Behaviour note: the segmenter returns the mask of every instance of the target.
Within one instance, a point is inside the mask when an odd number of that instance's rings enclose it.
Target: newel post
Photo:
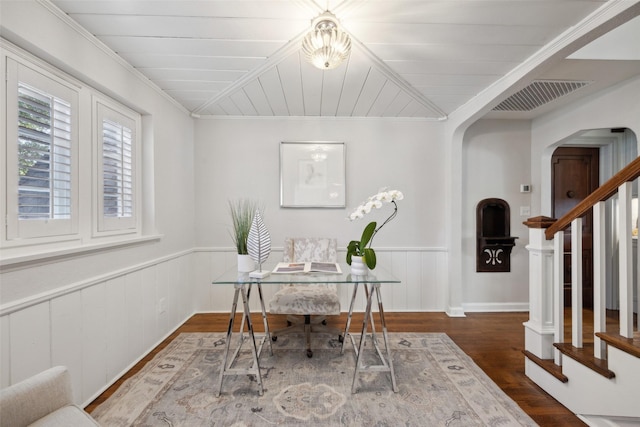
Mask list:
[[[525,349],[542,359],[554,359],[554,301],[553,282],[554,272],[553,268],[554,258],[554,251],[553,240],[546,240],[545,232],[557,219],[540,216],[529,219],[522,223],[529,228],[529,243],[526,248],[529,252],[529,320],[524,323],[525,329]]]

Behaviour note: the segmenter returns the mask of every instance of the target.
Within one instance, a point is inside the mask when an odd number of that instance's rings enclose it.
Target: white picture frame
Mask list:
[[[288,208],[346,208],[345,183],[345,143],[320,141],[296,142],[283,141],[280,145],[280,206]]]

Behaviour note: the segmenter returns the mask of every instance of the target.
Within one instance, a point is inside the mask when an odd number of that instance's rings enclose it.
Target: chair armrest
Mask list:
[[[66,367],[56,366],[4,389],[0,391],[0,427],[20,427],[28,425],[64,406],[73,404],[73,399],[70,375]]]

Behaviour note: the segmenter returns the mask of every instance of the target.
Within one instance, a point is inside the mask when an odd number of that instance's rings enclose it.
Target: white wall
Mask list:
[[[392,212],[388,207],[376,211],[362,220],[349,222],[346,217],[359,204],[382,187],[401,190],[406,198],[400,202],[398,216],[376,236],[375,247],[444,247],[446,237],[443,229],[445,188],[441,184],[446,178],[443,159],[445,143],[439,122],[412,120],[330,119],[311,118],[273,119],[247,119],[197,120],[195,133],[196,209],[197,246],[231,246],[228,201],[239,197],[254,198],[264,205],[264,219],[276,246],[283,241],[285,236],[298,235],[336,235],[340,247],[344,247],[350,240],[358,238],[369,219],[382,220]],[[281,141],[344,141],[346,145],[346,189],[347,207],[338,209],[310,209],[280,208],[279,203],[279,146]]]
[[[2,36],[16,45],[143,114],[143,185],[145,204],[143,214],[148,220],[144,227],[147,234],[160,234],[161,238],[144,243],[16,265],[3,266],[0,272],[0,388],[57,364],[69,365],[77,402],[87,402],[194,312],[192,251],[194,239],[193,121],[187,112],[142,79],[135,70],[95,43],[92,38],[48,6],[34,1],[1,2],[0,27]],[[81,140],[81,151],[91,145]]]
[[[463,258],[462,262],[463,268],[462,276],[463,304],[465,311],[502,311],[509,310],[526,311],[528,307],[528,252],[526,248],[528,241],[528,229],[521,223],[532,215],[520,215],[520,207],[530,207],[531,193],[520,193],[520,184],[529,184],[531,180],[530,165],[530,121],[504,120],[481,120],[470,126],[465,134],[463,152],[463,227],[462,236]],[[510,218],[511,236],[518,237],[511,255],[511,271],[499,273],[476,273],[476,205],[485,198],[499,198],[504,200],[510,205]]]
[[[228,203],[229,199],[248,198],[257,200],[264,208],[264,221],[270,233],[274,250],[269,260],[278,261],[285,236],[335,236],[338,240],[340,258],[344,257],[347,242],[359,238],[365,225],[372,220],[381,221],[392,213],[389,206],[373,212],[363,220],[349,222],[347,215],[365,199],[384,187],[401,190],[406,197],[398,203],[398,216],[383,228],[374,241],[380,267],[387,269],[403,281],[401,286],[384,288],[385,311],[443,311],[446,306],[447,264],[445,221],[445,195],[446,165],[442,160],[446,146],[441,133],[441,123],[422,120],[329,119],[325,118],[246,118],[218,119],[199,119],[196,124],[196,220],[198,256],[198,292],[199,310],[228,311],[228,298],[219,298],[230,291],[208,285],[212,278],[234,263],[230,233],[231,225]],[[341,141],[346,143],[346,208],[332,209],[300,209],[280,207],[280,183],[279,150],[281,141]],[[346,288],[340,291],[342,306],[346,309],[349,300]],[[273,290],[267,288],[265,294],[268,299]]]
[[[377,251],[380,267],[387,269],[402,280],[402,285],[385,288],[385,309],[396,311],[443,311],[446,306],[447,269],[445,203],[446,162],[442,160],[445,155],[446,141],[442,138],[442,123],[423,120],[328,119],[324,118],[249,118],[197,120],[195,133],[196,207],[196,245],[202,253],[198,255],[199,310],[228,311],[228,301],[217,297],[222,290],[208,285],[212,278],[233,264],[230,215],[228,205],[229,199],[250,198],[258,200],[264,207],[264,221],[271,235],[274,248],[270,261],[277,261],[285,236],[336,236],[342,257],[349,240],[359,238],[365,225],[371,220],[381,221],[392,212],[389,206],[374,212],[364,219],[352,222],[347,220],[348,214],[365,199],[383,187],[401,190],[406,197],[399,204],[398,216],[376,236],[374,247]],[[332,209],[307,209],[281,208],[279,204],[279,147],[281,141],[343,141],[346,145],[346,208]],[[342,304],[346,311],[348,301],[346,289],[342,296]]]

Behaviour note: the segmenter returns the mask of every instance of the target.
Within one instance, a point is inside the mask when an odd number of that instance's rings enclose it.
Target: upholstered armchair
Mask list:
[[[4,389],[0,390],[0,427],[51,426],[72,426],[76,427],[87,426],[100,426],[93,418],[81,408],[73,403],[72,389],[70,375],[66,367],[58,366],[44,371]]]
[[[311,333],[336,334],[341,342],[343,340],[342,331],[337,329],[326,326],[326,316],[340,315],[340,303],[337,291],[337,284],[284,284],[274,295],[269,304],[269,313],[286,315],[289,327],[271,332],[272,340],[276,341],[279,335],[301,332],[305,335],[307,357],[312,357],[313,353],[311,349]],[[285,238],[283,262],[337,262],[337,240],[332,238]]]

